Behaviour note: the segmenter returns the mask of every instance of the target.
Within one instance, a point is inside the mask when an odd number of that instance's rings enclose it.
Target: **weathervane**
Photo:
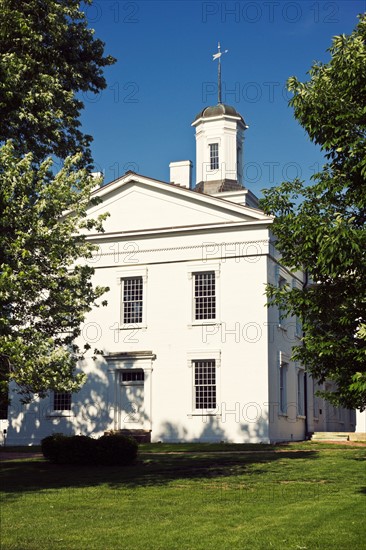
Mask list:
[[[227,53],[229,51],[227,50],[223,50],[225,51],[221,52],[220,42],[218,42],[218,53],[214,54],[213,55],[213,60],[214,62],[217,58],[218,60],[218,103],[221,104],[221,57],[223,53]]]

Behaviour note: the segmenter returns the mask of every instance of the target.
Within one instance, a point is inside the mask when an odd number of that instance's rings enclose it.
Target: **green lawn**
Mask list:
[[[366,507],[365,448],[319,443],[304,443],[278,447],[263,445],[141,445],[139,463],[125,468],[68,467],[49,464],[41,459],[28,458],[4,461],[2,470],[1,549],[36,550],[61,549],[182,550],[262,549],[355,550],[366,549],[365,511]]]

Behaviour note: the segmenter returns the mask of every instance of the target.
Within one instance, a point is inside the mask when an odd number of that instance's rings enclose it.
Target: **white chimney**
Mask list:
[[[170,182],[183,187],[190,189],[191,187],[192,162],[189,160],[185,160],[187,161],[182,161],[172,162],[169,164],[170,172]]]

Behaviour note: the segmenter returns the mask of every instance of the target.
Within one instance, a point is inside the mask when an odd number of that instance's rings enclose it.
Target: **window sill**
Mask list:
[[[60,411],[56,411],[48,413],[46,416],[48,418],[52,418],[69,417],[74,416],[74,413],[70,410],[64,410],[66,411],[61,410]]]
[[[200,321],[193,321],[192,323],[188,324],[188,327],[201,326],[208,326],[206,325],[215,326],[213,325],[221,326],[222,322],[217,320],[206,320],[208,321],[202,320],[198,320]]]
[[[306,418],[306,416],[304,415],[297,415],[297,419],[305,420]]]
[[[190,413],[186,416],[189,418],[196,417],[204,417],[209,416],[214,417],[221,418],[221,414],[220,414],[216,412],[192,412],[194,413]]]
[[[119,330],[134,330],[147,329],[147,325],[145,324],[127,324],[125,325],[123,324],[119,326]]]
[[[278,415],[280,417],[288,418],[288,414],[287,413],[279,412]]]

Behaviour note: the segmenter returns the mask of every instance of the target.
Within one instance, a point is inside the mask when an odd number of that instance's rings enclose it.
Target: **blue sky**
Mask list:
[[[328,62],[332,35],[351,33],[357,22],[357,14],[366,11],[366,0],[347,0],[334,2],[323,0],[283,1],[279,0],[255,1],[152,1],[97,0],[86,10],[89,24],[106,44],[105,51],[117,58],[117,64],[105,70],[108,86],[99,96],[83,95],[85,107],[82,117],[83,130],[94,137],[92,150],[97,170],[104,171],[106,183],[130,169],[141,174],[169,182],[169,162],[190,159],[195,165],[195,137],[191,122],[203,107],[217,103],[217,62],[212,62],[212,54],[217,51],[217,41],[221,42],[222,49],[229,49],[222,62],[223,102],[233,105],[242,115],[249,126],[244,147],[245,185],[260,197],[260,190],[297,176],[307,181],[323,162],[322,154],[309,140],[294,118],[292,110],[287,104],[289,96],[285,89],[286,79],[293,75],[304,81],[314,60]]]

